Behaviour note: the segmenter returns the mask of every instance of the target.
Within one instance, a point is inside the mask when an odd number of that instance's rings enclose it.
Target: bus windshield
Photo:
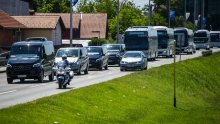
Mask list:
[[[149,45],[148,44],[148,35],[147,31],[129,31],[125,33],[124,43],[125,43],[127,51],[128,50],[148,50]]]
[[[33,58],[40,57],[42,52],[41,50],[41,46],[37,45],[15,45],[17,46],[12,46],[10,53],[10,57],[16,57],[29,58]]]
[[[205,32],[198,32],[194,34],[194,37],[207,37],[207,33]]]
[[[212,33],[211,35],[210,33],[211,41],[212,42],[220,42],[220,33]]]
[[[185,32],[175,32],[174,35],[174,37],[176,41],[176,47],[187,47],[188,45],[187,33]]]
[[[158,35],[158,48],[161,49],[166,49],[168,46],[168,41],[167,32],[165,31],[157,31]]]

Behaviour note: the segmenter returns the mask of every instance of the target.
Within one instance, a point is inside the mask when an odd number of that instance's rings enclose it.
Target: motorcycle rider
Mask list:
[[[69,61],[67,59],[67,55],[63,55],[62,57],[62,61],[59,62],[64,62],[65,64],[65,68],[69,66]],[[69,77],[68,85],[69,83],[70,85],[70,83],[72,76],[70,76],[70,73],[67,73]]]

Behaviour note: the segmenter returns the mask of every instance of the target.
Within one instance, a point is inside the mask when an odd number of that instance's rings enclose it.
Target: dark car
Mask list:
[[[83,70],[84,74],[88,74],[89,64],[89,59],[87,51],[87,49],[83,47],[68,47],[66,48],[61,48],[57,51],[55,59],[55,63],[57,63],[62,60],[62,56],[65,55],[67,56],[67,60],[69,61],[71,69],[76,73],[80,75]]]
[[[106,47],[102,46],[88,46],[90,47],[86,47],[88,52],[89,60],[89,67],[94,68],[99,68],[97,69],[102,70],[104,66],[105,70],[109,69],[108,68],[108,58],[107,51]]]
[[[125,50],[125,44],[105,44],[102,46],[106,46],[107,48],[109,58],[108,63],[109,64],[116,64],[120,65],[120,62]]]
[[[22,82],[26,79],[36,79],[39,81],[38,82],[42,83],[45,76],[49,76],[49,80],[52,81],[54,78],[54,74],[52,69],[54,58],[54,49],[53,42],[51,41],[39,41],[31,42],[21,41],[23,42],[17,42],[15,43],[11,46],[10,55],[6,58],[10,58],[8,60],[6,71],[7,76],[7,80],[9,84],[13,82],[14,79],[18,79]]]

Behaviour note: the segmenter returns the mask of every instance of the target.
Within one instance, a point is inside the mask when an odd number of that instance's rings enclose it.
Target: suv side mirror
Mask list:
[[[6,59],[9,59],[9,54],[7,54],[6,57]]]

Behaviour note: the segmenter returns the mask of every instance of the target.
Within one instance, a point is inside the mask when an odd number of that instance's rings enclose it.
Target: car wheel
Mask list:
[[[23,78],[19,80],[21,81],[19,82],[24,82],[26,80]]]
[[[67,85],[66,83],[64,86],[63,84],[63,88],[66,89]]]
[[[7,78],[7,80],[8,84],[12,84],[13,83],[13,79],[11,78]]]
[[[88,74],[88,70],[89,66],[87,65],[86,69],[84,70],[84,74]]]
[[[124,71],[124,69],[120,69],[120,71]]]
[[[54,79],[54,73],[52,71],[51,74],[49,76],[49,81],[53,81]]]
[[[38,81],[39,83],[43,83],[44,77],[44,73],[45,72],[41,71],[41,75],[38,77]]]
[[[106,69],[104,70],[108,70],[108,62],[107,62],[104,68]]]
[[[100,72],[103,68],[103,64],[101,64],[99,68]]]

